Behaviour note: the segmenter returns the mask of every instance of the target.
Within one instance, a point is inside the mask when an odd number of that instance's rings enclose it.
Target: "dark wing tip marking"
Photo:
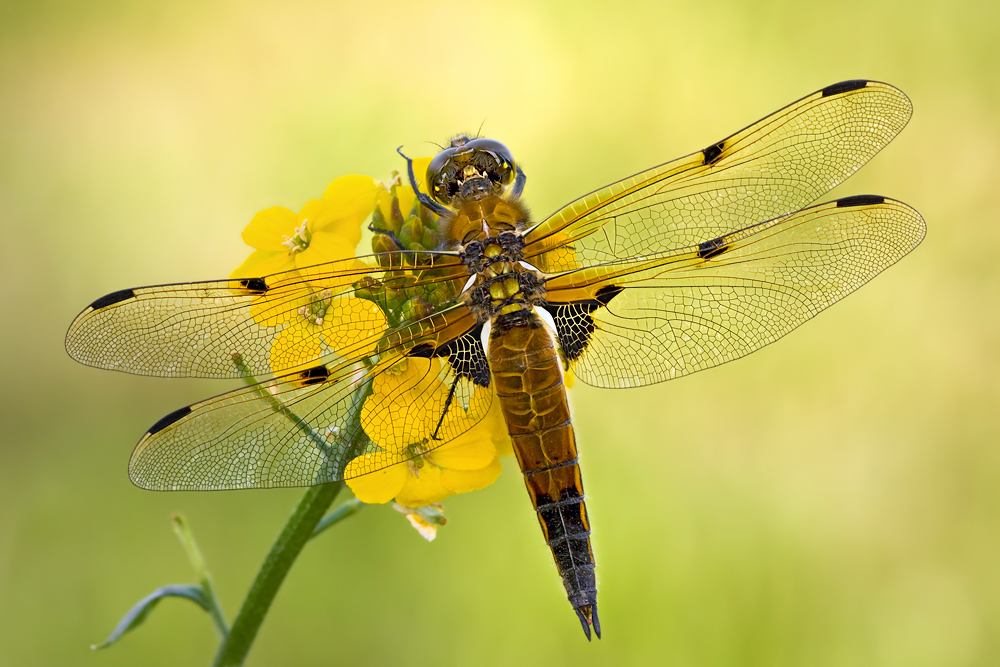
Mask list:
[[[250,292],[256,294],[262,294],[267,291],[268,287],[264,278],[248,278],[239,280],[240,286]]]
[[[884,197],[876,195],[855,195],[836,200],[837,207],[849,207],[881,204],[885,201]]]
[[[868,80],[858,79],[839,82],[826,87],[822,89],[822,96],[826,97],[844,93],[859,89],[866,87],[869,82]]]
[[[193,411],[190,406],[186,406],[175,411],[165,416],[158,421],[148,430],[147,434],[152,435],[160,431],[178,421]]]
[[[90,308],[95,311],[109,306],[135,297],[134,291],[130,289],[125,289],[110,293],[99,298],[90,304]]]
[[[723,237],[718,237],[699,244],[697,250],[698,257],[702,259],[710,259],[723,253],[728,249],[728,245],[724,242]]]
[[[724,149],[725,149],[725,141],[721,141],[702,150],[703,156],[703,165],[711,165],[721,157]]]

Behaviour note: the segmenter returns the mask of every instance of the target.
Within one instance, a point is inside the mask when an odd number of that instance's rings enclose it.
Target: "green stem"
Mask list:
[[[217,667],[242,665],[262,622],[284,579],[299,553],[312,536],[319,522],[343,486],[343,481],[308,488],[298,505],[268,554],[235,620],[228,636],[220,647],[213,664]]]
[[[306,543],[313,537],[324,515],[345,484],[341,481],[309,487],[272,547],[255,579],[229,632],[220,646],[213,663],[215,667],[242,665],[261,625],[285,577]],[[366,437],[360,426],[360,412],[365,400],[371,392],[370,379],[355,389],[354,399],[346,420],[347,432],[355,434],[354,448],[363,448]],[[329,445],[324,438],[282,402],[259,387],[259,394],[268,400],[274,410],[284,415],[321,449],[327,450]],[[244,381],[253,387],[258,384],[240,355],[234,355],[234,363],[244,376]],[[352,513],[346,511],[327,525]]]

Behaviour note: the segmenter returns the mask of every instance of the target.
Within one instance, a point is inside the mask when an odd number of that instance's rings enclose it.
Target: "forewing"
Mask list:
[[[579,378],[590,385],[615,388],[639,386],[671,379],[742,357],[780,338],[892,265],[920,243],[925,233],[925,222],[915,210],[900,202],[864,194],[818,205],[681,249],[570,271],[547,280],[547,297],[563,350]]]
[[[695,153],[635,175],[591,193],[571,203],[531,229],[526,236],[526,259],[546,272],[559,272],[582,266],[689,246],[799,209],[812,202],[854,173],[901,131],[911,115],[911,103],[902,92],[887,84],[862,80],[837,83],[793,103],[733,135]]]
[[[168,377],[240,378],[244,371],[260,377],[282,373],[333,355],[346,359],[362,358],[385,346],[385,336],[393,335],[393,344],[420,344],[419,331],[392,329],[417,315],[452,305],[469,274],[455,256],[407,252],[356,258],[264,277],[154,286],[119,291],[97,299],[74,320],[66,336],[66,348],[71,357],[87,365],[135,374]],[[243,361],[245,371],[238,370],[232,360],[237,354]]]
[[[130,479],[140,487],[158,490],[205,490],[313,485],[365,474],[413,458],[445,444],[472,428],[489,411],[493,389],[476,383],[446,356],[410,357],[398,350],[379,355],[375,361],[322,364],[223,394],[172,413],[153,426],[137,444],[129,464]],[[472,316],[452,318],[447,311],[437,317],[459,328],[475,325]],[[350,461],[359,461],[345,474]]]

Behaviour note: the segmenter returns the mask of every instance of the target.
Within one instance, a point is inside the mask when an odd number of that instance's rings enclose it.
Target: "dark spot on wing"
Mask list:
[[[867,86],[868,80],[849,80],[836,83],[826,87],[821,91],[823,97],[831,96],[844,93],[863,88]]]
[[[434,356],[435,347],[430,343],[425,342],[415,346],[407,352],[407,356],[423,358],[429,358]]]
[[[703,164],[707,165],[711,165],[720,158],[725,147],[725,141],[721,141],[702,150],[704,161],[703,159]]]
[[[556,327],[556,332],[565,361],[573,361],[580,357],[586,348],[596,328],[591,313],[602,307],[606,306],[617,296],[625,290],[622,286],[607,285],[596,291],[595,299],[563,304],[545,302],[541,305],[550,310]]]
[[[173,424],[192,412],[190,405],[175,411],[165,416],[158,421],[148,430],[148,434],[151,435],[156,433]]]
[[[457,375],[467,379],[479,386],[490,387],[490,371],[488,361],[480,339],[482,328],[480,323],[462,335],[435,349],[431,343],[422,343],[410,349],[406,356],[423,358],[440,357],[447,357],[452,368]]]
[[[99,298],[90,304],[90,308],[94,310],[98,310],[123,301],[134,298],[135,294],[133,290],[129,289],[124,289],[110,293]]]
[[[240,286],[249,292],[255,294],[262,294],[266,292],[268,288],[264,278],[250,278],[246,279],[243,279],[239,281]]]
[[[482,387],[490,387],[490,370],[487,358],[481,342],[482,325],[478,325],[472,329],[435,350],[434,356],[446,356],[456,374],[470,380],[475,384]]]
[[[849,207],[881,204],[885,201],[884,197],[876,195],[856,195],[854,196],[845,197],[837,200],[837,207]]]
[[[622,286],[606,285],[598,290],[595,295],[595,299],[600,306],[607,306],[610,301],[624,290]]]
[[[299,386],[308,386],[323,383],[329,376],[329,372],[325,365],[320,365],[308,369],[297,374],[292,380]]]
[[[723,237],[718,237],[699,244],[697,251],[698,257],[704,259],[710,259],[723,253],[728,249],[728,245],[724,242]]]

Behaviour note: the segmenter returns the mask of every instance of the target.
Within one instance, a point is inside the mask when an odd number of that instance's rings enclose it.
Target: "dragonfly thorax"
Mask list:
[[[503,231],[499,235],[487,237],[483,240],[474,240],[466,244],[461,254],[462,261],[469,268],[470,272],[478,274],[490,273],[494,276],[498,271],[489,271],[495,264],[516,264],[523,259],[524,240],[517,232]]]
[[[479,321],[528,309],[542,298],[544,290],[541,274],[523,262],[524,241],[520,234],[506,231],[481,241],[477,240],[467,244],[461,254],[463,262],[475,277],[476,287],[471,290],[469,306],[476,314]]]

